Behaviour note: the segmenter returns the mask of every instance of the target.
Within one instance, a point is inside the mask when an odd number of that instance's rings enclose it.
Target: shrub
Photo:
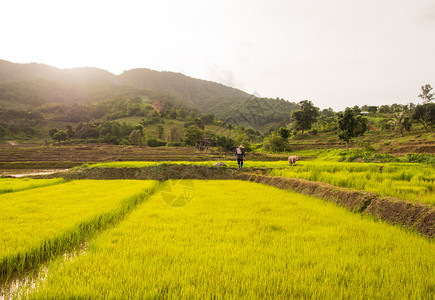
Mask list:
[[[422,154],[410,153],[405,156],[401,158],[402,162],[417,163],[422,163],[435,164],[435,155],[429,154]]]
[[[147,141],[147,145],[150,147],[157,147],[166,146],[166,142],[155,138],[149,138]]]
[[[289,146],[286,140],[285,140],[279,135],[275,132],[274,132],[266,138],[264,140],[263,146],[263,150],[270,152],[279,152],[290,151]]]

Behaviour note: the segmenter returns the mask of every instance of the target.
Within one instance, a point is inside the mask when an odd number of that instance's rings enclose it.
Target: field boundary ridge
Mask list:
[[[385,197],[369,192],[348,189],[348,188],[337,187],[326,183],[309,181],[304,179],[273,176],[258,176],[246,174],[241,174],[237,177],[242,180],[250,181],[276,187],[282,189],[295,191],[307,195],[312,196],[330,201],[346,208],[354,212],[367,214],[386,221],[395,225],[400,225],[414,230],[430,238],[435,238],[435,207],[428,204],[415,203],[409,202],[391,197]]]

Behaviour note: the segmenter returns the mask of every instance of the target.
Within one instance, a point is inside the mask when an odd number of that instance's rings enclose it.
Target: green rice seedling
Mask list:
[[[295,193],[250,182],[234,181],[194,181],[195,195],[186,206],[175,208],[167,205],[157,192],[116,227],[103,233],[91,241],[87,253],[70,261],[58,260],[50,265],[46,277],[38,284],[18,294],[33,299],[57,299],[61,298],[86,299],[104,298],[167,299],[209,299],[213,298],[254,299],[431,299],[435,298],[435,246],[434,242],[407,230],[348,211],[329,202]],[[171,185],[173,194],[181,192],[176,183],[166,183],[162,186],[166,192]]]
[[[348,163],[313,161],[302,161],[293,167],[280,169],[276,168],[269,171],[269,175],[300,178],[312,181],[318,181],[328,183],[332,185],[371,192],[384,196],[390,196],[409,201],[424,203],[435,205],[435,196],[433,192],[435,184],[434,179],[435,167],[421,164],[400,163],[384,164],[381,172],[379,164],[369,163]]]
[[[120,219],[133,207],[158,186],[158,181],[147,181],[121,180],[117,181],[101,180],[84,180],[82,181],[73,181],[65,184],[0,195],[0,202],[0,257],[0,279],[9,277],[14,271],[23,272],[25,268],[38,265],[42,260],[70,249],[82,243],[84,239]]]
[[[15,192],[30,189],[47,186],[60,184],[65,182],[64,178],[46,179],[41,179],[19,178],[0,178],[0,194]]]

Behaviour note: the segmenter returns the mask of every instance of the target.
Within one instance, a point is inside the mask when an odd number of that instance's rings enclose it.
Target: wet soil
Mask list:
[[[31,176],[40,175],[47,175],[56,173],[60,172],[64,172],[68,170],[69,169],[0,169],[0,178],[15,178]]]

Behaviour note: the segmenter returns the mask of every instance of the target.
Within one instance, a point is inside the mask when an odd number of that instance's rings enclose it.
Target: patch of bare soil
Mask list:
[[[433,206],[421,204],[416,204],[407,202],[393,198],[387,197],[382,198],[374,198],[371,203],[367,208],[365,212],[378,218],[387,220],[395,224],[400,224],[404,226],[413,228],[423,234],[433,238],[435,235],[435,209]]]

